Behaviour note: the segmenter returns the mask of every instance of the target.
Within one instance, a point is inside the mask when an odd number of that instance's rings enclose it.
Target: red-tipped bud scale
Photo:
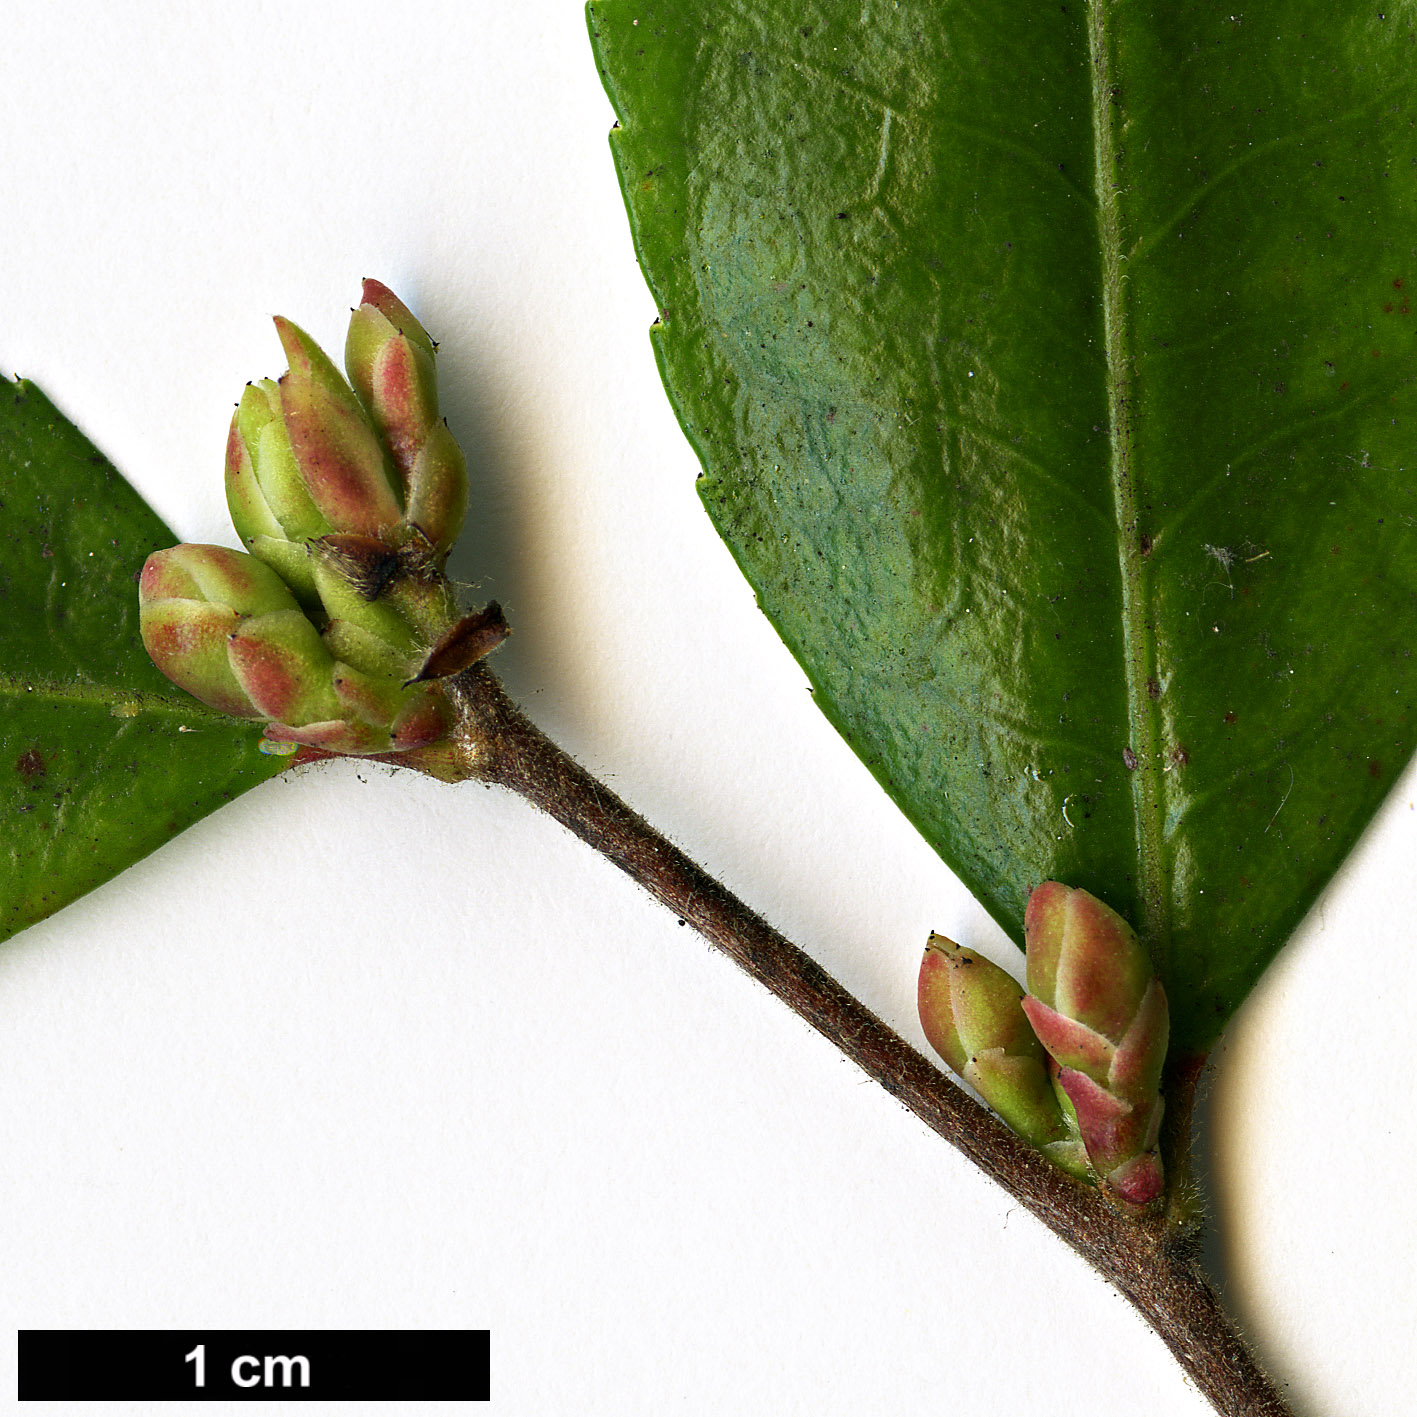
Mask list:
[[[387,286],[374,278],[366,278],[363,283],[361,295],[361,306],[369,306],[385,317],[391,326],[419,344],[430,353],[436,352],[436,344],[410,310]]]
[[[277,317],[276,326],[291,366],[279,382],[281,410],[292,450],[311,501],[335,531],[374,536],[391,530],[402,520],[402,507],[389,477],[384,450],[352,390],[313,340],[290,321]]]
[[[366,281],[363,301],[351,316],[345,351],[345,369],[387,449],[401,481],[406,517],[438,552],[445,552],[457,537],[465,512],[467,489],[465,459],[439,414],[434,343],[401,301],[377,281]]]
[[[1164,1182],[1156,1148],[1162,1108],[1159,1087],[1168,1044],[1169,1016],[1164,991],[1135,932],[1117,913],[1084,891],[1048,881],[1035,890],[1025,912],[1028,994],[1022,1006],[1037,1036],[1058,1066],[1057,1080],[1072,1103],[1087,1152],[1105,1187],[1132,1206],[1142,1206],[1159,1197]]]
[[[234,716],[256,718],[266,716],[250,698],[229,665],[228,640],[248,617],[299,610],[289,590],[276,574],[254,557],[222,547],[188,544],[153,553],[139,576],[140,633],[147,651],[157,667],[176,684],[212,708]]]
[[[233,674],[263,718],[297,724],[336,717],[340,710],[332,681],[335,666],[317,631],[301,610],[293,609],[245,619],[229,639],[228,654]]]

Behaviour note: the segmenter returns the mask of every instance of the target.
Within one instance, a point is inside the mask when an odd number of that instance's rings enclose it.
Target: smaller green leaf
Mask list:
[[[0,383],[0,611],[5,627],[0,643],[0,815],[0,940],[34,923],[123,870],[211,811],[289,765],[260,751],[260,726],[221,717],[174,687],[151,665],[138,635],[135,579],[147,555],[178,540],[100,452],[30,382]]]

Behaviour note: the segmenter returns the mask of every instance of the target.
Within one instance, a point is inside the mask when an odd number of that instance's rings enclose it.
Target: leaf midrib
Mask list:
[[[0,674],[0,698],[31,699],[37,696],[46,700],[64,703],[91,703],[113,708],[132,705],[140,712],[159,713],[186,718],[204,719],[224,716],[215,714],[195,700],[188,698],[185,702],[143,690],[117,689],[101,685],[59,684],[39,676],[16,676],[12,674]]]
[[[1148,682],[1156,682],[1156,640],[1149,627],[1150,578],[1142,549],[1133,471],[1133,444],[1130,420],[1131,347],[1123,291],[1121,209],[1114,130],[1115,78],[1107,31],[1108,0],[1089,0],[1088,21],[1096,193],[1102,270],[1104,340],[1109,422],[1109,467],[1113,496],[1122,603],[1123,675],[1127,700],[1128,750],[1135,755],[1130,771],[1142,918],[1136,922],[1159,968],[1169,950],[1170,896],[1166,878],[1159,783],[1161,736],[1158,707],[1148,691]]]

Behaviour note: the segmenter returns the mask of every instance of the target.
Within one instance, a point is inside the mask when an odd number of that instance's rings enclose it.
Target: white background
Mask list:
[[[817,1036],[587,849],[504,794],[345,764],[263,786],[0,953],[0,1401],[14,1398],[12,1331],[20,1327],[490,1327],[497,1414],[901,1413],[1200,1414],[1209,1410],[1123,1299]],[[517,631],[496,665],[534,719],[915,1042],[914,969],[931,927],[1007,960],[1015,953],[823,721],[694,498],[695,463],[662,395],[646,335],[654,306],[637,270],[605,140],[610,122],[575,0],[466,4],[12,6],[0,55],[0,368],[33,378],[96,440],[185,539],[231,542],[220,481],[226,422],[244,381],[282,369],[268,315],[282,311],[334,346],[366,273],[391,283],[441,341],[446,412],[470,454],[475,510],[454,567],[505,605]],[[1410,1025],[1417,783],[1409,772],[1356,855],[1233,1025],[1221,1049],[1203,1149],[1220,1222],[1210,1251],[1229,1300],[1306,1417],[1402,1411],[1416,1326]]]

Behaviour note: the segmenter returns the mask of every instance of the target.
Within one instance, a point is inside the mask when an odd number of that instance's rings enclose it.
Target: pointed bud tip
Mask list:
[[[374,308],[388,320],[392,326],[402,334],[422,344],[432,353],[436,348],[435,343],[408,307],[384,283],[372,278],[364,278],[360,303]]]
[[[320,353],[314,340],[300,327],[284,316],[273,316],[273,323],[290,367],[290,372],[306,375],[313,373],[314,356]],[[286,375],[276,382],[283,386],[290,375]]]
[[[226,605],[242,616],[295,608],[295,603],[280,577],[249,554],[220,546],[184,543],[152,553],[139,576],[140,606],[162,599],[182,599]]]
[[[1041,927],[1047,917],[1064,904],[1072,892],[1072,888],[1055,881],[1045,881],[1034,889],[1030,896],[1025,912],[1025,932],[1031,932]]]
[[[297,327],[284,316],[274,316],[273,321],[280,343],[288,361],[292,367],[298,362],[307,362],[296,334]]]
[[[377,279],[365,277],[362,283],[361,304],[367,304],[382,308],[387,305],[402,305],[390,289]]]
[[[240,412],[239,405],[232,418],[229,430],[226,448],[226,467],[228,474],[234,476],[240,474],[245,446],[241,437],[239,425]]]

